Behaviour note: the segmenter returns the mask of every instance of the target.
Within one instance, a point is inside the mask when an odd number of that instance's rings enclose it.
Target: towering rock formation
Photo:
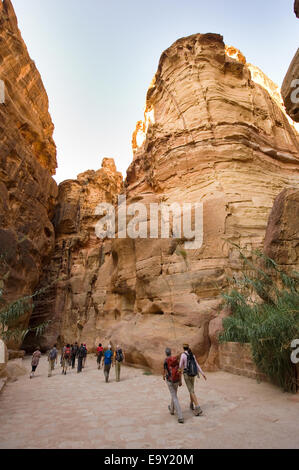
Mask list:
[[[38,283],[43,264],[50,257],[54,244],[54,230],[51,222],[57,194],[57,186],[52,177],[56,167],[56,149],[52,138],[53,126],[48,110],[48,99],[39,74],[34,63],[30,58],[18,28],[17,21],[11,2],[4,0],[0,2],[0,80],[1,96],[0,113],[0,254],[5,256],[5,262],[1,261],[1,274],[9,273],[5,286],[7,298],[16,300],[20,295],[32,293]],[[29,311],[25,321],[31,316]]]
[[[145,239],[122,238],[100,241],[93,236],[96,219],[88,217],[85,225],[88,236],[81,237],[74,225],[78,212],[78,195],[83,187],[81,181],[63,183],[60,188],[60,208],[66,207],[56,219],[57,238],[55,276],[63,278],[60,291],[51,302],[61,322],[60,335],[65,341],[84,340],[91,350],[99,340],[123,344],[129,362],[159,370],[165,345],[178,349],[187,340],[209,369],[217,368],[217,345],[215,339],[221,311],[221,293],[228,287],[228,278],[240,270],[238,251],[231,243],[239,244],[248,255],[253,248],[262,247],[269,214],[275,198],[283,189],[298,185],[299,177],[298,135],[286,116],[277,87],[258,69],[246,63],[246,59],[237,49],[225,46],[221,36],[214,34],[197,34],[177,41],[162,54],[157,73],[147,94],[145,120],[138,123],[133,136],[134,159],[128,170],[125,185],[127,204],[141,202],[148,208],[150,203],[203,203],[203,245],[197,249],[185,249],[185,237]],[[148,210],[142,220],[147,226]],[[113,195],[121,187],[115,183]],[[88,191],[85,200],[88,207]],[[55,329],[50,336],[54,340]]]
[[[52,321],[45,335],[37,340],[34,335],[28,335],[24,345],[30,351],[38,342],[45,351],[55,342],[81,340],[81,332],[84,327],[84,335],[89,338],[93,346],[97,335],[96,324],[99,313],[99,307],[93,296],[98,279],[100,270],[106,255],[111,256],[110,250],[96,236],[95,227],[99,217],[95,215],[95,209],[103,201],[114,205],[117,201],[117,196],[123,188],[123,179],[121,174],[117,172],[113,159],[104,158],[101,169],[97,171],[88,171],[79,175],[77,180],[67,180],[59,185],[58,203],[56,207],[54,221],[56,238],[54,254],[50,263],[45,269],[41,282],[40,287],[48,287],[46,291],[37,297],[31,320],[31,327],[48,320]],[[109,282],[106,276],[101,282]]]
[[[299,49],[298,49],[290,65],[282,86],[282,95],[286,109],[289,115],[294,121],[299,122]],[[294,11],[298,19],[299,17],[299,4],[298,0],[295,0]]]

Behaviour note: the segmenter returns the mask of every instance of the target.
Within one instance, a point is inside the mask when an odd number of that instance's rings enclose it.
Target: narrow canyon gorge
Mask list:
[[[48,98],[39,73],[30,57],[18,27],[17,20],[10,0],[2,0],[0,4],[0,78],[5,84],[5,103],[0,104],[0,250],[6,261],[1,264],[6,300],[12,300],[44,288],[22,321],[33,326],[50,319],[50,325],[39,339],[29,334],[22,347],[29,351],[39,343],[44,352],[55,342],[85,342],[89,351],[94,351],[98,342],[123,345],[128,363],[159,371],[165,345],[179,351],[183,342],[188,342],[207,371],[219,368],[217,335],[228,312],[223,306],[222,294],[230,287],[230,277],[238,275],[242,267],[237,244],[248,257],[256,249],[261,249],[287,269],[299,268],[299,136],[293,121],[299,122],[298,105],[291,102],[292,80],[298,76],[298,52],[288,71],[282,91],[258,68],[247,62],[245,56],[236,48],[226,44],[220,34],[196,34],[178,40],[163,52],[154,78],[147,93],[144,121],[138,122],[132,138],[133,159],[124,182],[112,159],[104,158],[100,170],[87,170],[74,180],[63,181],[58,187],[53,177],[57,164],[52,122],[48,109]],[[95,210],[100,203],[109,203],[117,207],[118,195],[126,196],[127,204],[142,203],[148,208],[150,204],[203,203],[203,245],[197,249],[185,249],[185,238],[129,238],[99,239],[94,231],[99,218]]]

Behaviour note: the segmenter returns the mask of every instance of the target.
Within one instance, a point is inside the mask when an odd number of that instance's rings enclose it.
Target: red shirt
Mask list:
[[[103,347],[97,347],[97,353],[100,354],[98,353],[103,352]]]

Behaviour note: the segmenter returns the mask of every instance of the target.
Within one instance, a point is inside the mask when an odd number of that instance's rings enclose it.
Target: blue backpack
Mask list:
[[[110,365],[112,361],[112,356],[113,354],[111,350],[107,350],[106,352],[105,350],[104,359],[104,364],[106,365]]]

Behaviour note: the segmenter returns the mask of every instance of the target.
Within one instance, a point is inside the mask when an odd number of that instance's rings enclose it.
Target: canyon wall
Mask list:
[[[245,57],[234,47],[226,47],[221,36],[214,34],[197,34],[177,41],[162,54],[156,75],[147,93],[145,119],[137,124],[133,137],[134,160],[128,169],[124,192],[128,205],[142,202],[148,210],[140,219],[140,224],[149,225],[150,203],[203,203],[203,245],[191,250],[184,237],[143,239],[119,238],[101,241],[95,237],[94,228],[99,217],[94,217],[93,193],[98,201],[112,201],[121,189],[121,180],[113,170],[111,189],[101,192],[102,182],[94,194],[95,179],[83,177],[60,185],[58,211],[56,215],[56,252],[45,281],[62,278],[57,290],[41,302],[41,311],[35,314],[45,318],[54,318],[53,328],[42,339],[45,348],[58,337],[59,341],[85,341],[90,351],[94,349],[97,342],[122,344],[129,362],[159,371],[165,346],[170,346],[178,353],[183,342],[188,342],[208,369],[217,369],[218,363],[216,333],[226,312],[222,307],[222,294],[229,285],[229,277],[237,274],[240,267],[237,244],[249,255],[253,248],[263,247],[268,218],[275,198],[283,190],[299,186],[299,156],[298,135],[286,116],[279,90],[258,68],[246,63]],[[88,207],[88,216],[81,226],[82,219],[81,208]]]
[[[26,350],[31,351],[38,343],[44,351],[57,342],[80,340],[83,328],[84,334],[91,339],[94,347],[97,332],[92,318],[99,316],[99,307],[93,296],[98,280],[101,266],[104,262],[105,256],[110,254],[109,245],[105,245],[96,236],[95,227],[99,217],[95,215],[96,207],[101,203],[106,202],[114,205],[117,201],[117,196],[123,188],[123,176],[117,172],[113,159],[104,158],[102,164],[102,168],[97,171],[88,171],[79,175],[76,180],[67,180],[59,185],[58,200],[53,221],[55,229],[55,249],[50,263],[45,267],[39,287],[47,290],[36,298],[35,305],[31,319],[31,326],[33,327],[46,321],[52,320],[45,335],[37,339],[34,334],[28,334],[24,344]],[[109,282],[106,276],[104,282]]]
[[[276,198],[273,205],[268,222],[264,244],[264,251],[269,257],[273,259],[286,270],[299,269],[299,190],[297,185],[297,189],[284,189]]]
[[[290,65],[284,80],[281,91],[285,106],[288,114],[294,121],[299,122],[299,48],[297,51]],[[298,19],[299,17],[299,4],[298,0],[296,0],[294,6],[294,11]]]
[[[57,192],[57,186],[52,177],[56,167],[56,149],[52,136],[54,127],[48,111],[48,99],[39,73],[29,55],[18,28],[17,21],[11,2],[4,0],[0,2],[0,76],[3,101],[0,105],[0,233],[1,277],[6,275],[5,286],[6,299],[14,300],[25,294],[31,294],[37,285],[45,262],[49,261],[54,245],[54,230],[51,220],[54,214]],[[30,317],[30,310],[24,318],[25,325]]]

